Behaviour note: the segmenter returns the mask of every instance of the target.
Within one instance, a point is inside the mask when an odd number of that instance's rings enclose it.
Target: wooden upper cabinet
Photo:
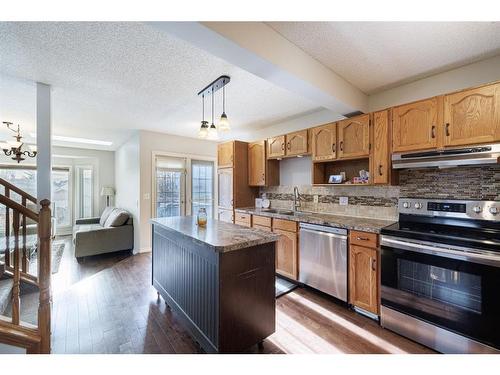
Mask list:
[[[285,156],[285,136],[283,135],[281,136],[274,137],[272,138],[268,138],[267,143],[267,157],[270,158],[280,158]]]
[[[218,170],[218,205],[220,208],[231,209],[234,207],[233,186],[233,168],[223,168]]]
[[[500,141],[500,83],[499,83],[468,90],[467,90],[444,96],[444,145],[449,146],[470,145],[475,144],[495,142]]]
[[[368,114],[343,120],[338,122],[337,126],[338,132],[338,157],[343,158],[368,157],[370,152],[370,139],[369,135],[370,115]]]
[[[286,156],[292,156],[306,154],[308,153],[308,129],[286,134],[285,138],[286,142]]]
[[[336,123],[332,123],[321,126],[312,129],[311,134],[312,142],[312,160],[317,161],[332,160],[336,158]]]
[[[266,148],[265,141],[257,141],[259,142],[248,143],[248,182],[250,186],[266,186]]]
[[[437,143],[438,104],[438,97],[396,107],[393,108],[392,123],[392,152],[398,152],[419,150],[437,148]]]
[[[390,163],[389,134],[389,111],[385,110],[373,113],[373,156],[372,181],[376,184],[385,184],[389,183],[389,177],[391,168]]]
[[[217,159],[218,164],[218,168],[226,168],[233,167],[234,155],[234,142],[230,141],[232,142],[229,142],[218,144]]]
[[[378,314],[378,275],[377,250],[371,248],[351,245],[349,259],[349,301],[350,303],[374,314]]]

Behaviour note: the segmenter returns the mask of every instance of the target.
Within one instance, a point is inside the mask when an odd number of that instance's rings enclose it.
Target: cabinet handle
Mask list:
[[[432,125],[431,130],[431,138],[435,138],[436,137],[435,134],[435,125]]]
[[[448,138],[450,135],[449,128],[450,124],[448,123],[446,123],[445,126],[445,133]]]
[[[285,145],[283,142],[281,145],[281,150],[284,150],[285,149]]]
[[[231,207],[234,205],[233,200],[232,198],[230,202],[231,203]]]
[[[372,259],[371,266],[373,271],[376,271],[376,259]]]
[[[265,173],[262,173],[262,180],[265,181]]]
[[[290,142],[287,142],[287,149],[290,150],[291,148]]]
[[[358,237],[360,236],[356,237],[356,240],[361,241],[367,241],[370,239],[366,237]]]
[[[340,151],[343,151],[343,141],[341,141],[340,144]]]
[[[335,153],[336,151],[336,145],[334,142],[332,145],[332,152]]]
[[[379,176],[382,176],[383,175],[382,168],[383,167],[382,164],[379,164],[378,169]]]

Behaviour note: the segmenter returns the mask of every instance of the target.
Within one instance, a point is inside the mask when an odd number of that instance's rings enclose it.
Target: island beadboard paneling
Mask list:
[[[500,165],[493,166],[471,167],[465,167],[446,169],[416,169],[402,170],[400,173],[400,197],[406,197],[451,199],[492,200],[500,201]]]

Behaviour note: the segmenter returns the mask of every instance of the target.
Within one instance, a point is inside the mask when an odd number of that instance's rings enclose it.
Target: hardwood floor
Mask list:
[[[110,267],[85,278],[65,290],[54,293],[52,323],[52,353],[201,353],[198,346],[189,336],[174,313],[168,309],[163,301],[158,299],[156,292],[151,285],[151,254],[140,254],[122,260]],[[277,300],[277,331],[265,340],[263,346],[250,348],[247,353],[432,353],[431,350],[382,328],[376,323],[351,311],[327,298],[308,289],[299,288]]]

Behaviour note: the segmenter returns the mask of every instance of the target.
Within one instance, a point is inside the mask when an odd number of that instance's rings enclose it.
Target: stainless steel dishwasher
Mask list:
[[[347,230],[318,225],[300,223],[300,230],[299,274],[299,281],[307,285],[347,302]]]

